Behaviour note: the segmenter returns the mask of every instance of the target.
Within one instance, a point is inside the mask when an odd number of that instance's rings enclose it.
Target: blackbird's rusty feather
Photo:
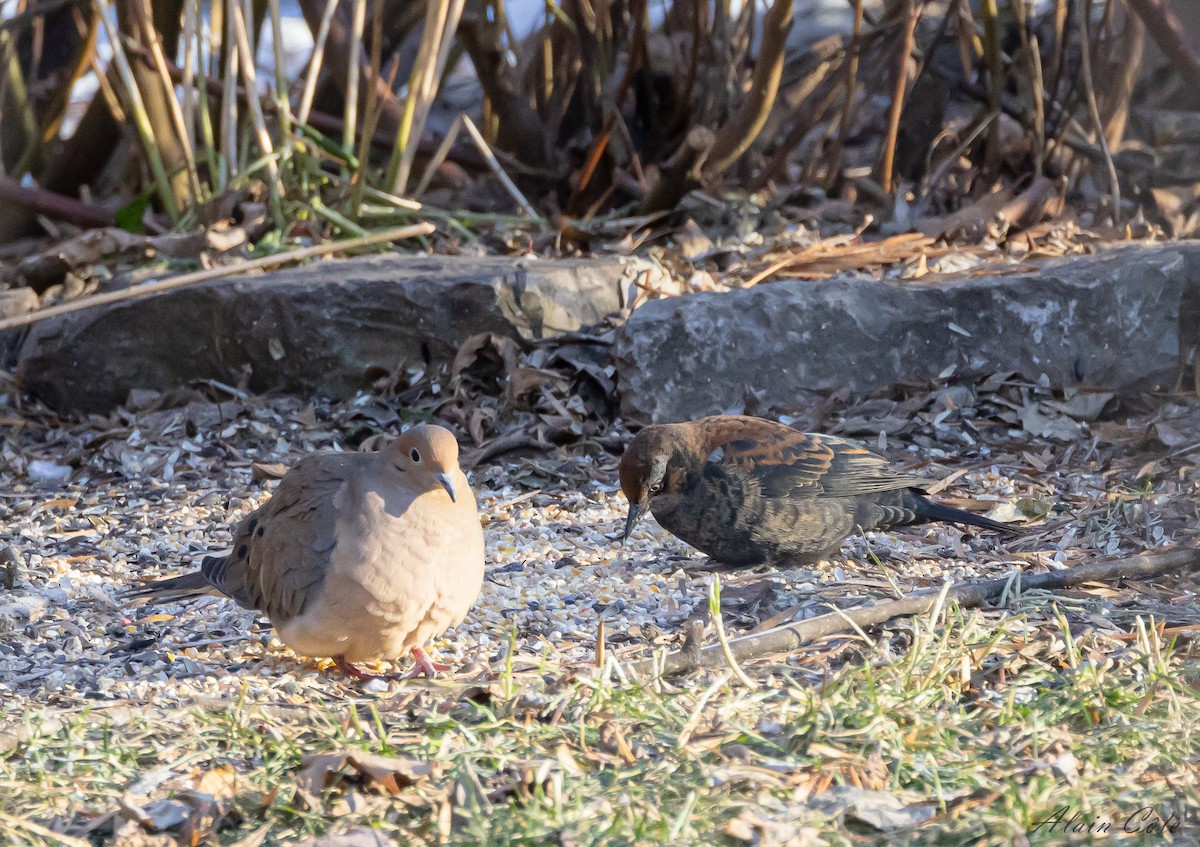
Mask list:
[[[720,562],[735,565],[808,562],[827,556],[851,533],[943,520],[1011,533],[1011,528],[987,518],[934,503],[925,496],[920,479],[893,471],[885,459],[836,436],[800,432],[777,422],[752,417],[725,415],[676,424],[652,425],[641,430],[626,450],[619,469],[622,489],[630,503],[625,538],[648,509],[668,531]]]

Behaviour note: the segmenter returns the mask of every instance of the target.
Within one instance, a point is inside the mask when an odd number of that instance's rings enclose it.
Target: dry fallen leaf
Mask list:
[[[582,777],[586,774],[565,744],[560,744],[555,751],[556,758],[568,774],[574,777]]]
[[[1100,417],[1107,406],[1117,395],[1113,392],[1080,392],[1064,401],[1048,400],[1046,405],[1059,410],[1079,421],[1093,421]]]
[[[287,466],[281,463],[275,463],[269,464],[265,463],[253,462],[251,466],[252,474],[253,479],[257,481],[276,480],[280,479],[287,473]]]
[[[135,820],[125,820],[115,827],[111,843],[112,847],[176,847],[177,841],[173,836],[165,834],[150,834]]]
[[[137,623],[140,625],[156,623],[161,623],[174,620],[174,615],[167,613],[155,613],[148,616],[138,619]]]
[[[235,796],[238,777],[237,771],[232,765],[224,764],[197,774],[194,778],[194,787],[196,791],[205,793],[219,799],[227,799]]]
[[[699,225],[689,217],[674,235],[674,240],[677,248],[682,256],[690,262],[714,249],[714,243]]]
[[[1032,402],[1019,411],[1019,416],[1022,426],[1029,434],[1041,438],[1047,438],[1063,442],[1071,442],[1080,440],[1086,435],[1087,429],[1085,425],[1069,416],[1055,413],[1041,403]]]
[[[134,802],[128,794],[121,799],[121,805],[127,817],[138,822],[147,832],[158,833],[179,827],[187,820],[191,810],[187,804],[173,799],[164,799],[142,805]]]
[[[236,826],[243,820],[239,812],[227,808],[225,801],[228,797],[220,797],[203,790],[180,792],[179,798],[187,804],[189,812],[180,829],[180,843],[189,845],[216,842],[216,832],[225,826]],[[205,781],[207,785],[219,791],[233,790],[231,784],[221,782],[223,778],[218,776]]]
[[[1195,440],[1194,436],[1185,435],[1175,428],[1164,422],[1160,421],[1155,424],[1154,428],[1156,438],[1168,448],[1177,448]]]
[[[882,831],[913,828],[936,814],[936,806],[928,803],[906,804],[900,796],[891,792],[860,789],[853,786],[836,786],[810,799],[809,804],[829,816],[844,815],[851,817]]]
[[[58,508],[66,510],[75,506],[78,502],[78,498],[65,497],[46,501],[35,508],[40,511],[49,509]]]
[[[516,399],[535,392],[544,386],[554,388],[562,391],[567,388],[568,382],[560,373],[544,369],[525,367],[519,367],[510,374],[508,385],[508,393],[511,398]]]
[[[341,779],[367,789],[394,795],[434,773],[435,765],[429,762],[376,755],[363,751],[308,755],[303,758],[301,771],[296,778],[296,797],[310,808],[319,808],[322,793]]]
[[[495,377],[502,378],[511,373],[518,365],[520,358],[520,347],[513,339],[494,333],[487,332],[471,336],[460,346],[454,358],[451,368],[451,376],[458,376],[464,372],[477,367]]]
[[[394,843],[381,833],[376,830],[363,827],[358,827],[339,834],[329,834],[296,842],[295,847],[393,847]]]

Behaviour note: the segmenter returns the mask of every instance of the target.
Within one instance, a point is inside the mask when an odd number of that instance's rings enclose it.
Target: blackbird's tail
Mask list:
[[[937,521],[979,527],[1011,535],[1019,533],[1019,528],[992,520],[983,516],[962,510],[938,504],[922,496],[913,494],[913,506],[918,522]]]

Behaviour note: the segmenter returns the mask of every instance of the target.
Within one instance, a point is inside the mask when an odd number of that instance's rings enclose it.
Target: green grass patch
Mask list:
[[[113,834],[169,822],[163,802],[175,801],[188,811],[171,836],[229,845],[256,833],[269,845],[359,826],[375,827],[400,843],[433,844],[959,844],[1163,842],[1158,826],[1172,827],[1177,844],[1200,838],[1197,768],[1200,662],[1193,647],[1162,635],[1147,621],[1126,637],[1103,635],[1055,614],[1010,616],[952,609],[936,625],[921,619],[896,625],[851,663],[813,677],[820,651],[744,668],[759,686],[750,692],[728,671],[642,684],[622,680],[620,668],[507,670],[487,685],[413,685],[392,699],[323,702],[292,708],[233,700],[173,712],[139,704],[115,704],[75,714],[35,712],[0,736],[5,844],[43,845],[59,832],[67,843],[111,843]],[[373,754],[366,764],[305,768],[306,756],[325,753]],[[296,789],[315,773],[319,789],[307,797]]]

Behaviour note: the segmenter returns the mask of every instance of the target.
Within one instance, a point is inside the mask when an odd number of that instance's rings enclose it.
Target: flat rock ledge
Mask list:
[[[548,260],[519,258],[377,255],[325,261],[282,271],[211,282],[41,321],[30,328],[17,353],[17,372],[25,389],[58,411],[70,413],[104,412],[126,401],[131,389],[167,390],[209,378],[236,386],[246,377],[250,390],[346,397],[367,385],[364,375],[369,367],[421,366],[427,356],[438,362],[450,359],[462,342],[475,333],[492,332],[533,341],[585,328],[627,308],[639,285],[671,289],[672,283],[660,266],[634,259]]]
[[[848,275],[821,281],[780,280],[746,290],[669,297],[640,305],[617,331],[614,349],[623,414],[636,422],[681,420],[718,412],[796,410],[815,395],[846,387],[859,394],[898,384],[927,384],[944,377],[971,378],[1013,371],[1057,386],[1131,391],[1172,387],[1200,338],[1200,241],[1157,246],[1131,245],[1047,263],[1036,270],[956,281],[879,281]],[[679,290],[659,264],[633,259],[544,260],[521,258],[376,255],[212,282],[45,320],[0,338],[0,350],[16,348],[17,374],[27,390],[61,413],[104,412],[126,401],[132,389],[167,390],[202,380],[247,384],[250,390],[346,397],[367,386],[366,371],[449,360],[466,337],[486,331],[532,341],[582,329],[627,310],[639,288]]]
[[[639,307],[618,331],[614,351],[624,416],[634,421],[655,422],[683,420],[714,413],[797,409],[813,394],[846,388],[861,394],[895,384],[925,384],[943,377],[967,378],[1014,371],[1034,380],[1045,375],[1053,386],[1129,390],[1172,387],[1200,331],[1200,242],[1180,242],[1162,246],[1131,245],[1047,263],[1036,271],[963,280],[930,282],[878,281],[844,276],[821,281],[785,280],[727,293],[706,293],[656,300]]]

